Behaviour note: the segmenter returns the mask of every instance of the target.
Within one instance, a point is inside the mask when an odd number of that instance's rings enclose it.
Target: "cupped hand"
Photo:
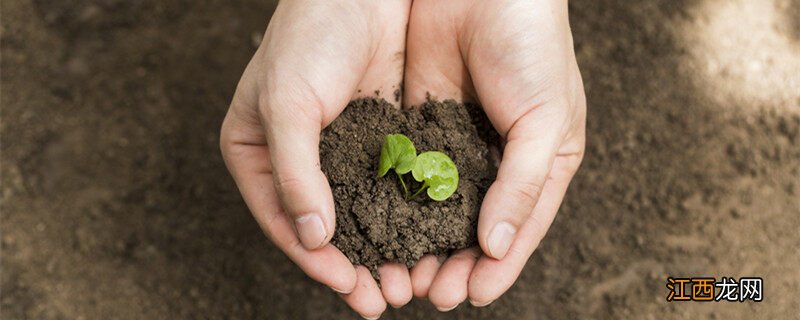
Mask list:
[[[382,314],[387,302],[398,307],[408,302],[412,294],[428,298],[441,310],[451,309],[467,298],[475,305],[485,305],[497,298],[511,286],[554,218],[567,187],[583,156],[585,107],[582,84],[572,48],[565,0],[496,2],[469,1],[455,2],[415,1],[409,19],[410,0],[391,1],[303,1],[281,2],[272,18],[262,44],[242,76],[221,132],[221,147],[226,162],[248,206],[267,236],[311,277],[337,290],[355,311],[371,319]],[[380,289],[364,267],[354,268],[340,251],[328,243],[334,231],[335,219],[331,191],[319,167],[318,148],[320,129],[330,123],[351,99],[381,91],[388,101],[393,87],[401,83],[405,64],[405,105],[421,104],[428,91],[440,98],[480,101],[494,126],[504,138],[505,146],[497,179],[488,191],[481,210],[478,233],[481,247],[460,250],[442,264],[433,256],[424,257],[410,273],[400,264],[388,263],[379,268],[383,283]],[[410,24],[406,46],[406,23]]]
[[[375,1],[310,1],[281,1],[270,22],[261,45],[244,71],[221,129],[221,147],[224,159],[246,203],[260,226],[271,241],[312,278],[338,291],[355,311],[368,318],[377,318],[384,311],[386,304],[401,305],[411,300],[411,282],[407,269],[396,264],[388,264],[381,267],[380,272],[384,280],[380,289],[365,267],[354,267],[340,251],[329,243],[335,228],[334,204],[330,188],[320,166],[318,149],[321,129],[335,119],[351,99],[369,95],[378,89],[390,102],[389,95],[402,81],[407,20],[411,4],[410,0]]]
[[[478,226],[479,247],[460,250],[441,263],[433,256],[425,256],[411,271],[412,285],[415,296],[428,298],[440,310],[450,310],[466,299],[476,306],[488,305],[510,288],[553,221],[571,179],[578,168],[584,154],[586,105],[582,82],[574,54],[566,0],[519,1],[451,1],[417,0],[412,6],[408,29],[404,104],[415,105],[422,103],[429,92],[439,99],[454,99],[462,101],[480,101],[489,119],[504,141],[502,156],[496,180],[488,190],[481,207]]]

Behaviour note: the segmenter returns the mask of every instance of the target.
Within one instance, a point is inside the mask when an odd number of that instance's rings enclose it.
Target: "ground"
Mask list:
[[[2,199],[2,282],[0,311],[3,319],[206,318],[335,319],[356,317],[332,291],[310,280],[262,236],[241,199],[218,153],[218,129],[236,84],[275,5],[269,1],[87,0],[68,4],[41,0],[3,0],[1,11]],[[800,2],[791,0],[659,0],[634,2],[619,0],[570,0],[575,49],[586,86],[589,109],[586,158],[550,231],[511,291],[487,308],[477,309],[464,304],[450,313],[440,313],[424,300],[385,314],[386,319],[571,319],[575,318],[654,319],[709,318],[725,319],[788,318],[800,314],[800,233]],[[666,277],[670,276],[763,276],[764,302],[666,303]]]

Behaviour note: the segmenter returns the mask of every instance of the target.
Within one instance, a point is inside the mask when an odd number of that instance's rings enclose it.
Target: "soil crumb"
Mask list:
[[[398,110],[383,99],[362,99],[352,101],[343,112],[322,134],[320,149],[322,170],[327,176],[333,192],[337,215],[337,226],[332,242],[355,264],[365,265],[375,274],[376,267],[386,261],[396,261],[411,267],[425,254],[446,255],[454,250],[477,245],[476,231],[479,209],[484,195],[496,173],[496,168],[491,160],[488,146],[489,136],[478,129],[491,128],[487,120],[477,105],[459,103],[449,100],[443,102],[429,101],[417,108]],[[444,152],[452,158],[459,171],[459,185],[455,193],[446,201],[436,202],[423,195],[413,201],[404,200],[402,187],[393,171],[381,178],[375,177],[384,135],[394,133],[403,133],[413,141],[419,153],[434,150]],[[410,190],[417,190],[420,185],[408,174],[403,177]]]

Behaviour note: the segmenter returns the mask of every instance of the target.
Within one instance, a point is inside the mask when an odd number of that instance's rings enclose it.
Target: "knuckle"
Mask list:
[[[296,236],[291,236],[289,237],[285,237],[273,240],[276,245],[285,252],[289,252],[301,250],[304,248],[300,239]]]
[[[570,176],[571,177],[575,175],[579,169],[583,161],[585,154],[585,153],[582,149],[575,157],[573,164],[568,168]]]
[[[230,129],[231,123],[231,113],[229,108],[229,112],[226,115],[220,127],[219,132],[219,144],[220,152],[225,156],[230,151],[231,141],[231,134]]]
[[[508,250],[506,256],[515,257],[523,257],[528,258],[525,256],[530,256],[531,253],[526,252],[524,249],[519,246],[516,246],[512,245]]]
[[[581,146],[580,150],[560,157],[558,160],[564,164],[557,169],[551,172],[551,178],[572,179],[580,168],[584,158],[585,154],[585,149]]]
[[[220,132],[219,144],[219,148],[222,155],[225,157],[229,154],[230,154],[230,149],[232,144],[230,141],[230,137],[225,127],[224,123],[223,126]]]
[[[477,260],[480,256],[480,252],[475,250],[469,249],[471,250],[464,251],[450,257],[449,260],[456,261],[473,262]]]
[[[321,119],[323,113],[328,107],[325,103],[326,99],[321,95],[319,90],[314,87],[305,77],[299,76],[291,81],[283,81],[279,83],[268,82],[272,88],[271,90],[264,90],[258,95],[259,106],[257,110],[264,122],[269,123],[282,120],[288,117],[293,118]]]
[[[533,224],[533,232],[534,236],[532,240],[531,247],[528,254],[531,254],[538,246],[544,238],[549,228],[549,223],[542,221],[538,216],[534,216],[530,219],[530,223]]]
[[[282,225],[290,223],[283,211],[277,210],[265,214],[262,218],[261,225],[263,232],[269,240],[273,242],[280,249],[285,252],[291,251],[299,247],[302,247],[302,243],[298,237],[293,235],[291,236],[275,236],[277,235],[273,232]]]
[[[280,222],[278,221],[280,220],[284,220],[285,216],[283,212],[279,210],[275,210],[277,211],[270,212],[265,215],[265,224],[269,226],[275,225]]]
[[[505,182],[507,193],[515,202],[526,204],[532,210],[534,206],[537,202],[542,191],[543,187],[541,183],[530,181],[516,181],[512,182]]]
[[[289,194],[302,191],[304,184],[302,180],[297,174],[287,173],[281,174],[278,172],[275,173],[274,183],[277,191],[281,194]]]
[[[220,141],[219,145],[220,151],[223,161],[228,168],[232,171],[236,163],[236,157],[235,146],[230,140],[227,134],[222,134],[220,137]]]

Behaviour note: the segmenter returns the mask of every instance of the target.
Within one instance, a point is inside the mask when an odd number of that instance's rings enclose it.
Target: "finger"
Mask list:
[[[414,297],[423,298],[428,297],[429,289],[438,271],[441,264],[436,256],[430,255],[424,255],[411,270],[410,273],[413,293]]]
[[[378,319],[386,308],[386,303],[383,298],[376,282],[367,268],[359,265],[356,269],[358,277],[356,286],[352,293],[341,296],[348,305],[356,312],[366,319]]]
[[[413,2],[409,21],[406,50],[404,106],[416,106],[425,102],[429,95],[438,100],[453,99],[457,101],[474,101],[474,91],[469,73],[463,61],[459,47],[456,28],[460,23],[469,5],[469,1],[445,1],[419,0]]]
[[[291,219],[301,242],[308,249],[315,249],[324,245],[333,235],[335,224],[335,218],[332,194],[326,178],[320,168],[318,147],[322,120],[320,113],[309,110],[322,110],[324,106],[317,104],[303,106],[295,105],[285,105],[276,101],[270,101],[265,113],[266,132],[273,168],[273,175],[275,187],[284,209]]]
[[[452,310],[467,298],[468,294],[468,279],[477,259],[480,255],[480,250],[477,248],[470,248],[461,250],[450,256],[440,268],[430,288],[429,295],[430,300],[438,310],[444,312]]]
[[[383,33],[380,37],[380,43],[370,60],[369,64],[354,96],[355,98],[370,97],[377,97],[382,98],[396,107],[400,107],[401,103],[403,86],[403,74],[406,52],[406,38],[409,12],[411,7],[411,0],[385,0],[377,2],[372,2],[368,4],[375,7],[371,12],[372,17],[381,23]]]
[[[242,131],[231,129],[231,122],[237,122],[230,112],[224,123],[221,141],[225,161],[246,203],[260,227],[272,242],[280,249],[307,274],[313,279],[326,285],[339,292],[351,292],[356,284],[356,272],[349,260],[337,249],[330,244],[320,249],[311,251],[303,247],[292,229],[292,225],[283,212],[274,188],[267,148],[263,145],[241,143],[249,137],[242,135]]]
[[[566,122],[558,111],[548,115],[548,112],[558,107],[552,107],[532,111],[520,118],[508,132],[506,139],[507,140],[496,179],[487,192],[482,204],[478,226],[478,235],[480,244],[486,254],[496,259],[502,259],[510,247],[523,223],[529,218],[538,200],[560,144],[565,134],[564,128]]]
[[[534,210],[532,217],[526,221],[519,232],[519,236],[502,260],[484,256],[477,261],[469,280],[469,295],[470,303],[475,306],[483,306],[488,305],[509,289],[519,275],[529,258],[548,230],[557,212],[573,174],[574,168],[581,159],[577,157],[560,157],[555,160],[552,177],[547,180],[539,202]]]
[[[387,303],[391,305],[395,308],[399,308],[408,303],[412,298],[412,285],[408,269],[405,265],[398,263],[385,263],[378,268],[381,285],[381,291]]]

